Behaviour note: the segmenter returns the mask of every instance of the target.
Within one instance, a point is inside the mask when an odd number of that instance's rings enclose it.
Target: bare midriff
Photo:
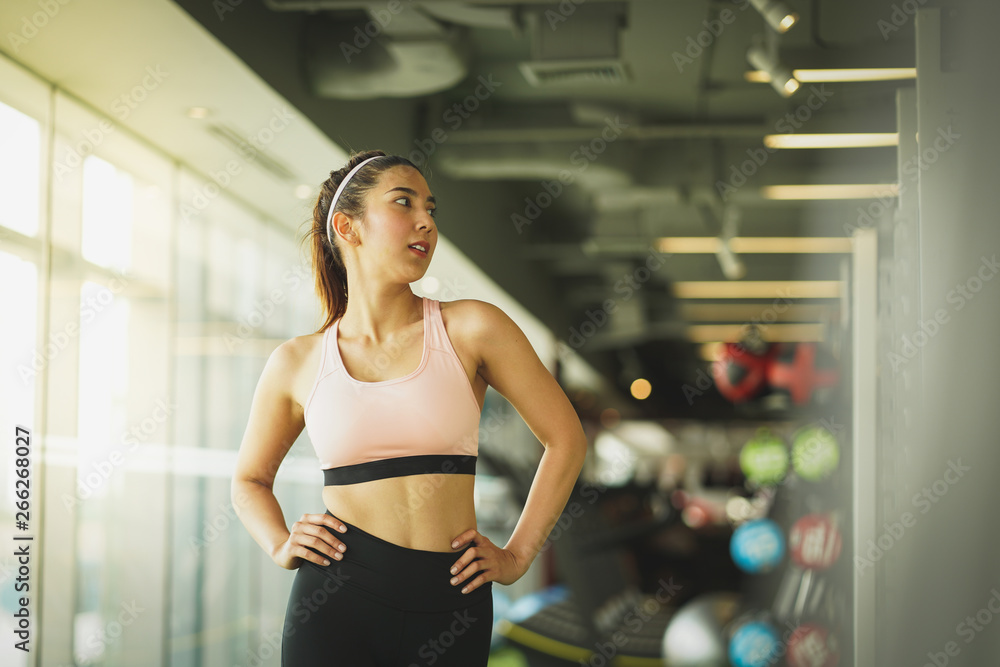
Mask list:
[[[452,540],[463,532],[477,527],[474,503],[474,476],[469,474],[453,474],[433,473],[381,479],[352,484],[324,486],[322,495],[325,506],[334,516],[391,543],[413,549],[443,552],[456,552],[451,547]],[[462,334],[461,325],[455,318],[452,303],[442,303],[441,310],[447,333],[466,372],[476,400],[481,412],[486,392],[486,382],[477,372],[478,368]],[[364,381],[380,381],[404,376],[415,369],[420,360],[422,339],[420,335],[411,335],[411,352],[379,378],[364,377]],[[309,392],[319,363],[322,334],[309,335],[312,346],[309,355],[310,362],[303,367],[297,390],[302,402]],[[373,351],[353,350],[341,340],[339,353],[348,360],[369,358]],[[353,370],[364,369],[362,363]]]
[[[326,507],[334,516],[390,543],[413,549],[452,553],[451,542],[463,532],[477,527],[474,503],[474,476],[467,474],[452,474],[432,473],[374,480],[348,485],[331,485],[323,487],[323,500]]]

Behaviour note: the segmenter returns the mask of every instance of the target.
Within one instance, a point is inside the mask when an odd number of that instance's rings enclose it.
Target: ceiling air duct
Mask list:
[[[312,91],[319,97],[356,100],[386,97],[414,97],[441,91],[452,87],[466,77],[468,72],[468,51],[463,40],[464,28],[446,28],[432,18],[411,8],[393,5],[399,11],[392,13],[387,8],[311,16],[306,22],[302,54],[304,71]]]
[[[519,63],[519,67],[527,82],[534,87],[622,84],[630,79],[628,69],[619,59],[619,35],[621,28],[626,27],[626,5],[622,3],[591,3],[579,4],[565,2],[558,5],[544,5],[523,10],[525,22],[531,35],[532,60]]]

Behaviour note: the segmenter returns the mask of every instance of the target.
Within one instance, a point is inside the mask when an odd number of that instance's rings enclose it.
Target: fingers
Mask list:
[[[313,515],[305,515],[303,516],[315,517],[319,517],[319,521],[315,521],[315,523],[321,523],[339,532],[346,532],[347,528],[345,524],[334,516],[324,513],[325,514]]]
[[[459,548],[467,543],[474,541],[478,534],[478,533],[475,529],[471,529],[464,532],[454,539],[451,544],[452,548]]]
[[[342,560],[346,547],[344,543],[334,537],[329,529],[338,530],[344,532],[346,528],[343,523],[327,514],[304,514],[300,521],[295,522],[290,532],[292,540],[296,546],[295,551],[298,556],[320,565],[328,565],[330,560]]]
[[[490,580],[484,572],[474,579],[462,588],[462,593],[466,594],[471,592]]]
[[[477,545],[467,549],[451,568],[452,577],[450,583],[454,586],[459,585],[480,572],[482,574],[467,583],[462,589],[462,593],[470,592],[489,580],[485,571],[491,569],[486,563],[495,561],[494,554],[496,548],[490,541],[473,530],[473,543]]]
[[[479,554],[475,545],[465,551],[452,567],[450,571],[454,575],[471,563]],[[479,535],[475,529],[470,529],[457,537],[452,543],[452,547],[456,549],[456,545],[479,544],[479,541],[476,539]],[[456,583],[453,578],[452,583]]]
[[[457,574],[451,578],[451,585],[458,585],[465,581],[469,578],[486,569],[482,560],[471,563]],[[465,593],[479,586],[478,585],[471,588],[467,585],[463,587],[462,592]],[[481,578],[485,575],[481,575],[477,579]]]
[[[297,542],[299,546],[299,550],[306,559],[321,565],[329,565],[331,560],[342,560],[344,551],[346,551],[346,546],[339,542],[332,546],[322,538],[310,535],[299,535]]]

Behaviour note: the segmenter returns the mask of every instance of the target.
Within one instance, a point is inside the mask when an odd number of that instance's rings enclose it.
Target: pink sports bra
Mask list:
[[[362,382],[351,377],[344,366],[337,342],[339,318],[323,333],[321,359],[315,382],[304,406],[304,418],[307,431],[323,470],[326,485],[350,484],[390,477],[432,473],[474,474],[478,452],[478,431],[481,411],[464,368],[447,335],[438,301],[423,297],[423,344],[421,362],[414,371],[402,377],[376,382]],[[378,364],[381,357],[374,357],[370,363]]]

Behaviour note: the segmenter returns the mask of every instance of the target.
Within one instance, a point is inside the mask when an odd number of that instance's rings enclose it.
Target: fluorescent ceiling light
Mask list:
[[[721,241],[718,237],[663,237],[657,240],[657,248],[660,252],[676,254],[713,254],[717,252]]]
[[[791,72],[793,77],[803,83],[887,81],[912,79],[916,79],[916,68],[858,68],[856,69],[796,69]],[[754,65],[758,70],[746,72],[743,77],[750,82],[769,83],[772,77],[765,68]]]
[[[682,302],[679,306],[678,316],[685,322],[728,322],[739,323],[775,321],[782,322],[819,322],[828,317],[839,304],[810,303],[806,304],[783,304],[780,311],[771,304],[748,303],[692,302]]]
[[[705,299],[719,298],[724,299],[766,299],[841,298],[842,281],[833,280],[831,281],[680,281],[672,284],[673,295],[678,298]]]
[[[722,342],[717,341],[702,343],[698,349],[698,355],[701,360],[712,362],[716,361],[720,358],[722,351]]]
[[[820,184],[818,185],[782,185],[766,186],[760,189],[761,196],[767,199],[778,200],[826,200],[849,199],[873,199],[898,196],[898,184]]]
[[[824,324],[772,324],[766,325],[760,324],[758,328],[761,338],[767,342],[820,342],[824,340]],[[700,343],[739,342],[747,331],[747,326],[743,324],[721,325],[694,325],[687,327],[686,336],[689,341]]]
[[[853,248],[850,238],[842,237],[733,237],[728,242],[729,250],[739,254],[851,253]],[[717,252],[722,241],[717,237],[664,237],[657,240],[657,248],[660,252],[676,254],[712,254]]]
[[[804,82],[848,82],[881,81],[916,79],[916,68],[857,68],[855,69],[807,69],[795,70],[796,78]]]
[[[729,246],[734,252],[747,254],[754,253],[760,254],[785,253],[850,253],[853,249],[851,239],[844,237],[735,237],[729,241]]]
[[[844,148],[898,146],[899,140],[899,133],[835,133],[833,134],[777,134],[764,136],[764,145],[771,148],[780,149]]]

